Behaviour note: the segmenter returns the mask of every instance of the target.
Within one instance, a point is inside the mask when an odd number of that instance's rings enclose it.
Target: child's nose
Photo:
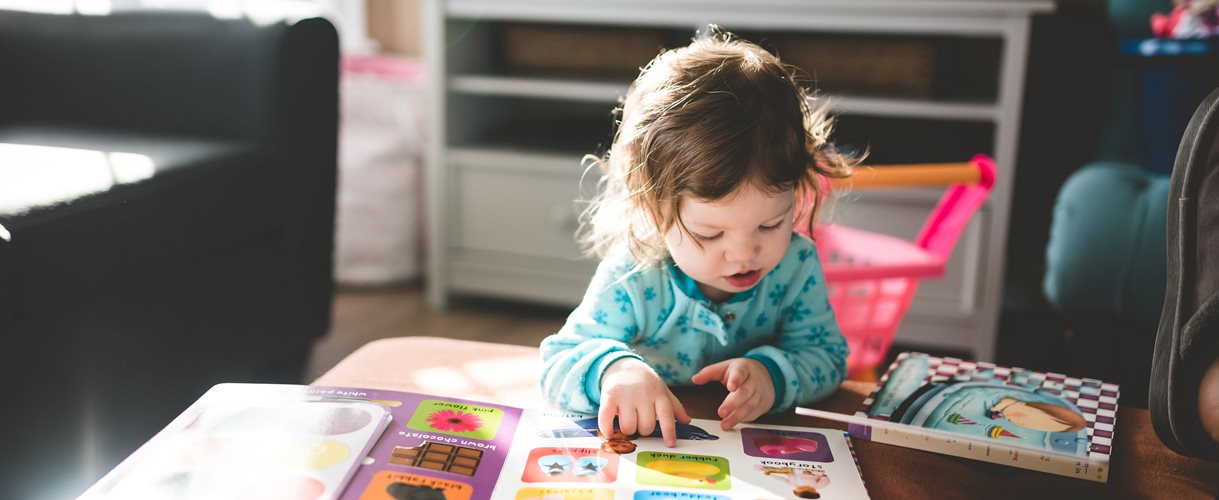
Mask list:
[[[744,238],[734,242],[725,250],[725,259],[731,262],[748,262],[754,259],[760,253],[760,244],[758,240],[753,238]]]

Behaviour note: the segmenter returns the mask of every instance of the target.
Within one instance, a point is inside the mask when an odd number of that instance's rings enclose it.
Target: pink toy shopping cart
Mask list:
[[[978,154],[969,163],[951,164],[928,164],[861,168],[849,179],[834,182],[832,189],[931,186],[948,186],[913,242],[839,225],[819,224],[814,229],[814,235],[824,267],[830,303],[851,348],[847,369],[851,378],[874,378],[877,366],[884,361],[898,327],[912,300],[921,278],[942,276],[948,259],[960,235],[973,215],[987,199],[995,180],[995,167],[991,158]]]

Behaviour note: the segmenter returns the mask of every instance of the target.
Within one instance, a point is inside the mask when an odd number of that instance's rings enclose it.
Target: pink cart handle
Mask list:
[[[972,185],[954,184],[943,194],[915,240],[915,244],[943,261],[947,260],[966,225],[988,197],[995,182],[996,171],[993,159],[985,155],[975,155],[970,162],[978,171],[978,182]]]

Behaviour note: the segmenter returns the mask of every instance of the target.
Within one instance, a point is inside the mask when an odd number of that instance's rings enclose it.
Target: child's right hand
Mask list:
[[[613,436],[613,418],[617,415],[620,430],[627,435],[637,434],[645,436],[652,434],[658,421],[666,447],[675,447],[676,435],[676,421],[687,425],[691,420],[683,406],[653,369],[641,360],[627,357],[613,362],[602,376],[600,409],[598,415],[598,425],[603,436]]]

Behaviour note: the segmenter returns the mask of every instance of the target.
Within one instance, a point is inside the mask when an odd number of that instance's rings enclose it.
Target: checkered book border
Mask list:
[[[863,471],[854,446],[852,437],[849,432],[844,432],[843,435],[845,439],[852,458],[860,475],[861,481],[863,477]],[[867,491],[867,483],[863,481],[865,492]]]
[[[1051,372],[1041,372],[1014,367],[1008,367],[986,362],[977,362],[948,357],[932,356],[920,353],[902,352],[878,382],[876,387],[861,404],[858,412],[866,415],[874,402],[877,394],[899,362],[911,356],[925,356],[930,363],[923,384],[950,380],[967,381],[993,380],[1024,387],[1038,386],[1050,394],[1057,395],[1078,408],[1086,421],[1086,432],[1089,444],[1089,459],[1107,461],[1111,453],[1120,391],[1118,385],[1088,378],[1077,378]],[[880,420],[888,420],[888,416],[870,417]]]

